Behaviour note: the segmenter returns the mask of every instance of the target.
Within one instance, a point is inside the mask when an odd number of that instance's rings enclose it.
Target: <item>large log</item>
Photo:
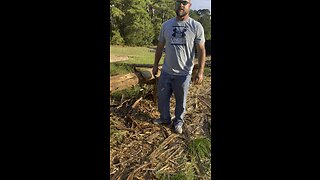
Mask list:
[[[139,79],[136,74],[132,73],[125,75],[121,75],[111,76],[110,79],[110,92],[111,92],[128,88],[133,86],[139,83]]]
[[[153,68],[153,64],[126,64],[128,65],[136,68],[139,67],[149,68]],[[208,57],[207,56],[206,61],[205,67],[210,67],[211,65],[211,59],[212,58]],[[194,68],[198,68],[198,60],[194,60],[193,62],[194,64]],[[159,67],[162,67],[162,65],[159,65]]]
[[[136,72],[125,75],[121,75],[111,76],[110,79],[110,92],[114,92],[115,91],[129,88],[140,83],[151,84],[152,84],[156,83],[153,75],[152,74],[152,69],[153,65],[149,64],[145,64],[141,65],[142,64],[130,64],[136,68],[134,68]],[[197,60],[193,62],[195,63],[193,71],[192,75],[193,79],[198,68],[198,64]],[[206,67],[210,67],[211,65],[211,61],[206,61]],[[161,72],[162,66],[159,66],[159,70],[157,76],[158,77],[160,76]]]

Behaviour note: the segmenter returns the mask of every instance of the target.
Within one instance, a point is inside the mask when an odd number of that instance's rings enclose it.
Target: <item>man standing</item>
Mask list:
[[[158,95],[158,107],[160,114],[160,118],[154,121],[155,124],[171,124],[170,107],[170,98],[173,92],[176,101],[175,114],[173,121],[174,128],[177,133],[181,134],[184,121],[184,116],[186,109],[186,101],[193,68],[193,61],[195,57],[195,48],[197,48],[199,64],[199,68],[195,80],[196,83],[201,83],[203,79],[203,74],[205,62],[205,45],[204,29],[200,23],[189,17],[189,13],[191,5],[191,0],[176,0],[175,5],[176,17],[170,19],[162,24],[162,27],[158,39],[158,43],[155,55],[155,59],[152,72],[155,76],[158,72],[158,65],[161,58],[164,47],[165,47],[165,57],[163,66],[157,89]]]

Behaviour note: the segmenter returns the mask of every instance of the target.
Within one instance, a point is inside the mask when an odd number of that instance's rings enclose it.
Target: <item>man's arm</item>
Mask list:
[[[199,66],[198,71],[197,73],[195,82],[199,84],[200,83],[202,82],[203,78],[204,69],[205,65],[206,52],[204,43],[201,43],[197,44],[198,60],[198,64]]]
[[[159,41],[156,49],[154,64],[152,72],[154,76],[158,73],[158,68],[159,62],[162,56],[163,51],[165,44],[166,43],[160,42]]]

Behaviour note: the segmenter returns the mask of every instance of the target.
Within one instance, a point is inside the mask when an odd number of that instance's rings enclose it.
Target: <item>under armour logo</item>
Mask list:
[[[185,28],[181,31],[176,28],[174,28],[173,30],[174,34],[173,32],[172,36],[175,37],[178,35],[182,36],[180,37],[185,37],[186,36],[185,32],[188,30]]]

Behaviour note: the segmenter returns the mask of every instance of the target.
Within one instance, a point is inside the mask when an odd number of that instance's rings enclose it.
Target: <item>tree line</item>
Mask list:
[[[175,5],[173,0],[110,0],[110,39],[112,45],[143,46],[156,44],[157,40],[162,24],[169,19],[176,16],[174,9]],[[190,16],[194,19],[200,22],[204,28],[206,41],[211,39],[211,15],[209,9],[201,9],[199,10],[190,10]]]

